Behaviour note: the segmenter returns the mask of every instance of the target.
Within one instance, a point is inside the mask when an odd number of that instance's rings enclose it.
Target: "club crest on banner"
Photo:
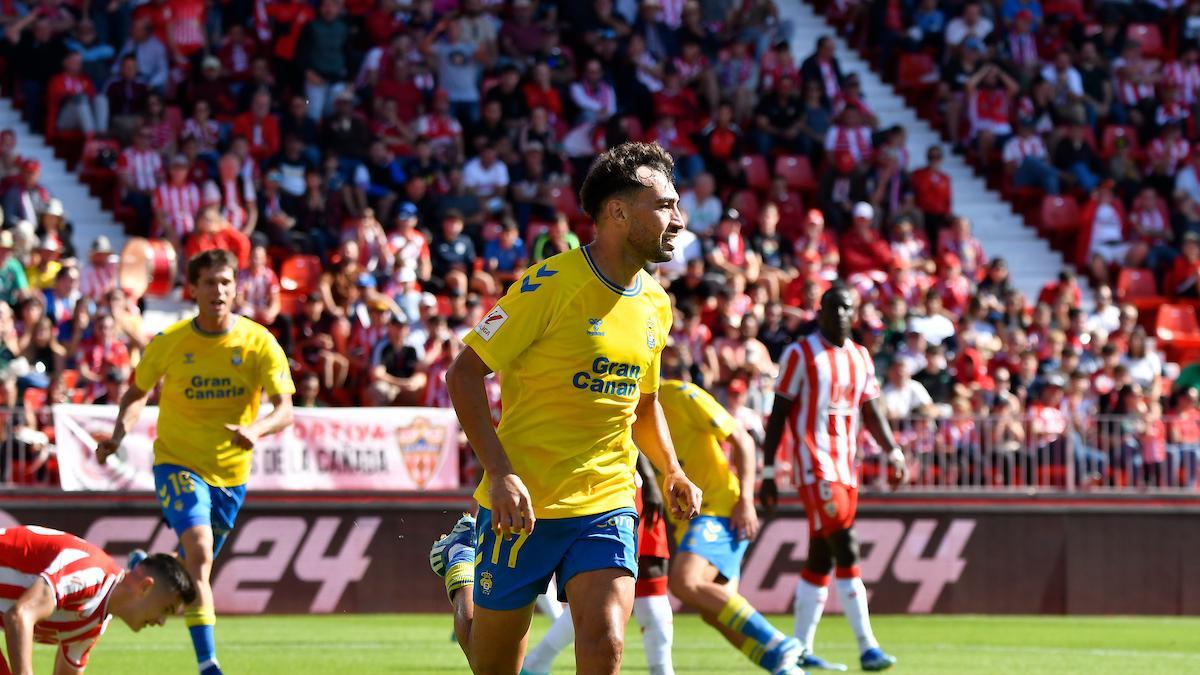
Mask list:
[[[410,476],[419,488],[423,488],[436,473],[442,458],[442,448],[446,439],[446,431],[422,417],[415,417],[410,425],[397,428],[395,433],[397,445]]]

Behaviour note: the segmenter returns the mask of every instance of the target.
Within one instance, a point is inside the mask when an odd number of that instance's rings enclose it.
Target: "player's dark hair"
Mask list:
[[[843,293],[854,297],[850,286],[840,279],[832,282],[830,286],[821,297],[821,302],[824,306],[826,298],[831,297],[836,293]]]
[[[604,204],[611,198],[646,188],[638,178],[637,171],[642,166],[661,172],[669,178],[673,176],[674,162],[669,153],[656,143],[625,142],[618,145],[600,155],[593,164],[580,188],[580,201],[583,211],[596,221]]]
[[[155,579],[156,583],[165,585],[168,590],[178,594],[185,605],[190,605],[195,601],[197,593],[195,583],[179,559],[168,554],[158,553],[149,556],[138,564],[137,569],[141,569],[146,574]]]
[[[189,260],[186,271],[188,284],[197,284],[201,275],[207,270],[222,267],[228,267],[236,272],[239,268],[236,256],[230,251],[223,249],[211,249],[200,253]]]

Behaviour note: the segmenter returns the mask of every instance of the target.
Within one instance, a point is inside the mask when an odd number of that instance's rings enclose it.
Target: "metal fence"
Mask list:
[[[1195,491],[1200,461],[1200,419],[1175,417],[1091,416],[1083,421],[1031,415],[1007,417],[960,416],[947,418],[910,418],[892,422],[896,437],[907,453],[910,487],[938,491],[1031,491],[1072,492],[1080,490]],[[887,458],[865,438],[860,464],[861,483],[865,489],[886,489],[888,482]]]
[[[1200,417],[1174,417],[1094,416],[1078,421],[1052,416],[987,417],[962,415],[947,418],[915,417],[892,422],[896,438],[906,451],[909,472],[908,489],[955,492],[1072,492],[1080,490],[1144,491],[1196,491],[1200,470]],[[0,408],[0,489],[58,488],[58,473],[49,408],[28,417],[23,408]],[[865,432],[859,451],[860,483],[864,490],[889,490],[887,459]],[[790,461],[781,460],[780,489],[787,490]]]

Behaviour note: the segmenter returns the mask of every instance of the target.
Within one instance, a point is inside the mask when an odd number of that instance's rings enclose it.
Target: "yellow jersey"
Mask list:
[[[35,289],[44,290],[50,288],[54,285],[58,274],[62,268],[62,264],[58,261],[51,261],[47,263],[45,270],[40,270],[35,266],[30,266],[25,269],[27,281],[30,287]]]
[[[287,359],[275,338],[265,327],[240,315],[228,331],[218,334],[203,333],[190,318],[176,323],[151,339],[135,371],[134,381],[138,389],[149,392],[162,379],[156,438],[154,444],[155,464],[176,464],[195,471],[205,482],[217,487],[233,487],[245,484],[249,478],[252,451],[235,446],[225,424],[248,425],[257,419],[262,391],[269,395],[289,395],[295,392]]]
[[[685,473],[703,492],[701,515],[729,517],[740,495],[740,478],[731,468],[721,443],[733,433],[737,422],[712,396],[695,384],[674,380],[665,380],[659,391],[659,398],[678,459]],[[679,535],[685,528],[676,528]]]
[[[627,289],[602,276],[587,247],[563,252],[530,269],[463,340],[500,377],[502,412],[497,434],[513,468],[528,488],[537,518],[560,518],[592,515],[634,505],[636,451],[631,430],[640,396],[658,390],[660,355],[670,333],[672,313],[668,296],[651,275],[641,270]],[[484,507],[490,508],[486,473],[474,496]]]

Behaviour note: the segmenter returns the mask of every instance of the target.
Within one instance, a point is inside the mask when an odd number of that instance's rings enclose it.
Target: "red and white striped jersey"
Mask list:
[[[233,228],[240,231],[246,224],[249,218],[249,207],[257,205],[257,199],[252,180],[242,175],[232,180],[226,180],[208,181],[205,185],[203,195],[203,203],[207,205],[214,204],[219,206],[222,214],[230,223]]]
[[[881,396],[873,361],[866,348],[848,339],[843,347],[834,347],[817,331],[788,346],[782,355],[776,394],[794,401],[789,424],[797,448],[796,485],[811,485],[822,479],[855,487],[858,482],[855,461],[862,403]]]
[[[834,125],[827,132],[825,142],[825,151],[832,153],[843,151],[848,151],[858,163],[870,160],[873,154],[873,147],[870,128],[860,127],[853,128]]]
[[[82,271],[80,283],[80,289],[83,296],[98,303],[110,291],[117,287],[117,267],[111,263],[99,266],[89,263]]]
[[[170,184],[162,184],[155,190],[154,197],[155,209],[162,214],[163,224],[168,227],[182,240],[195,229],[195,216],[201,205],[201,196],[198,187],[190,181],[181,186]]]
[[[1163,82],[1178,88],[1182,102],[1189,105],[1194,104],[1197,100],[1197,94],[1200,89],[1200,64],[1186,64],[1177,61],[1166,64],[1163,68]]]
[[[100,549],[73,535],[42,527],[30,526],[0,529],[0,624],[3,612],[7,612],[26,590],[42,578],[54,591],[56,606],[50,617],[37,623],[34,629],[34,641],[49,644],[59,644],[66,661],[80,670],[87,664],[89,652],[109,623],[108,604],[112,592],[124,574],[122,568]]]
[[[1153,85],[1144,83],[1138,83],[1126,78],[1116,78],[1114,81],[1117,99],[1126,106],[1137,106],[1142,100],[1153,99],[1155,96],[1155,90]]]
[[[1151,169],[1161,161],[1165,163],[1166,175],[1175,175],[1176,171],[1185,163],[1190,155],[1190,147],[1185,137],[1178,136],[1173,142],[1161,136],[1151,141],[1146,150],[1149,165]]]
[[[155,151],[151,149],[140,151],[133,145],[123,150],[119,158],[119,170],[126,175],[129,181],[136,190],[148,192],[152,191],[158,186],[163,167],[161,156]]]
[[[273,297],[280,292],[280,285],[276,274],[270,267],[264,266],[256,272],[252,271],[248,268],[240,271],[237,276],[237,283],[238,291],[248,309],[254,311],[264,311],[269,308]]]
[[[198,152],[215,152],[220,141],[220,124],[212,119],[200,122],[193,118],[189,118],[184,124],[181,134],[181,139],[196,138]]]
[[[1048,153],[1045,145],[1041,137],[1036,135],[1026,137],[1014,136],[1005,145],[1002,152],[1003,161],[1019,165],[1027,158],[1045,159]]]

